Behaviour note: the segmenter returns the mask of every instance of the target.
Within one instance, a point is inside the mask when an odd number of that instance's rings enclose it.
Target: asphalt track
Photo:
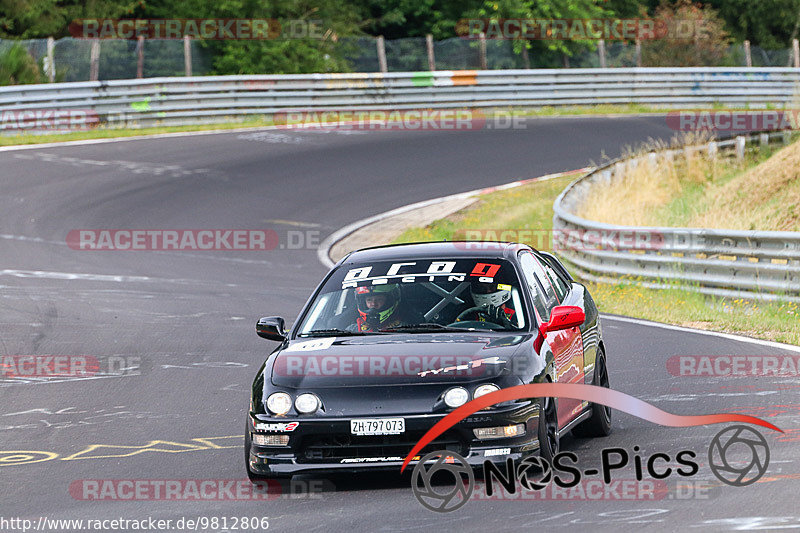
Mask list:
[[[599,440],[564,439],[563,446],[579,455],[581,469],[598,466],[603,447],[639,448],[643,458],[657,452],[696,451],[702,468],[691,482],[712,484],[708,490],[675,492],[678,479],[667,479],[671,492],[653,500],[620,500],[613,491],[596,501],[473,501],[449,515],[425,511],[412,496],[408,479],[391,474],[301,479],[294,492],[269,501],[84,501],[73,489],[82,480],[243,480],[242,435],[251,379],[274,344],[256,337],[253,325],[258,316],[277,314],[292,319],[325,271],[316,256],[315,243],[342,226],[371,215],[424,199],[585,166],[649,138],[671,137],[663,117],[592,118],[528,119],[526,129],[453,132],[315,132],[311,131],[230,133],[0,152],[0,355],[91,355],[104,362],[108,357],[140,358],[141,370],[125,377],[39,381],[0,377],[0,517],[79,519],[215,517],[269,517],[271,531],[514,531],[570,525],[598,530],[678,529],[709,531],[753,528],[800,527],[796,491],[800,470],[800,391],[796,378],[687,378],[669,373],[666,360],[676,355],[747,355],[792,353],[779,348],[611,319],[603,320],[612,386],[677,414],[700,414],[736,411],[763,417],[787,431],[783,436],[763,430],[772,450],[768,474],[757,484],[739,488],[720,484],[706,465],[707,446],[720,427],[666,428],[616,412],[612,436]],[[146,252],[94,252],[73,250],[64,243],[69,230],[85,228],[272,228],[285,246],[271,251]],[[297,249],[286,240],[291,229],[313,240]],[[302,494],[303,487],[321,485],[325,490]],[[618,476],[633,480],[630,466]]]

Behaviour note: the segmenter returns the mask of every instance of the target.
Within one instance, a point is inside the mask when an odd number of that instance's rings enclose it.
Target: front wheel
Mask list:
[[[612,427],[611,422],[611,408],[597,403],[591,403],[591,417],[577,426],[572,431],[573,435],[577,437],[601,437],[609,435]],[[598,348],[595,371],[593,381],[593,385],[606,388],[610,388],[605,356],[602,349]]]
[[[559,451],[560,446],[558,432],[557,402],[555,398],[541,398],[538,430],[538,434],[540,449],[540,456],[552,464],[553,458]]]

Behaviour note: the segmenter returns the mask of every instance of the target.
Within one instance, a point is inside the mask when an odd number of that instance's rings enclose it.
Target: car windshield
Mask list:
[[[407,259],[393,261],[342,265],[331,275],[311,305],[299,330],[299,336],[384,334],[394,332],[414,333],[475,330],[517,331],[526,327],[527,319],[517,273],[510,262],[494,258],[480,259]]]

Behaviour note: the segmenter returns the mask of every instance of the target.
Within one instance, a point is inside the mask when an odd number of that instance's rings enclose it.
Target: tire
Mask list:
[[[541,401],[545,406],[540,411],[538,428],[539,448],[540,456],[552,464],[554,456],[559,452],[560,446],[558,434],[557,401],[555,398],[542,398]]]
[[[600,404],[591,403],[591,417],[587,420],[576,426],[572,431],[573,435],[577,437],[599,437],[608,436],[611,432],[611,408]],[[609,381],[605,355],[602,348],[598,348],[597,358],[597,362],[593,379],[593,385],[609,388]]]

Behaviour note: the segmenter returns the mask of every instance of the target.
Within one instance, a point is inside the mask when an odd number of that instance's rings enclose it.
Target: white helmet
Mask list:
[[[511,298],[511,294],[509,290],[502,290],[492,291],[492,284],[474,283],[471,286],[470,290],[472,298],[476,306],[485,307],[491,306],[498,307],[505,303]]]

